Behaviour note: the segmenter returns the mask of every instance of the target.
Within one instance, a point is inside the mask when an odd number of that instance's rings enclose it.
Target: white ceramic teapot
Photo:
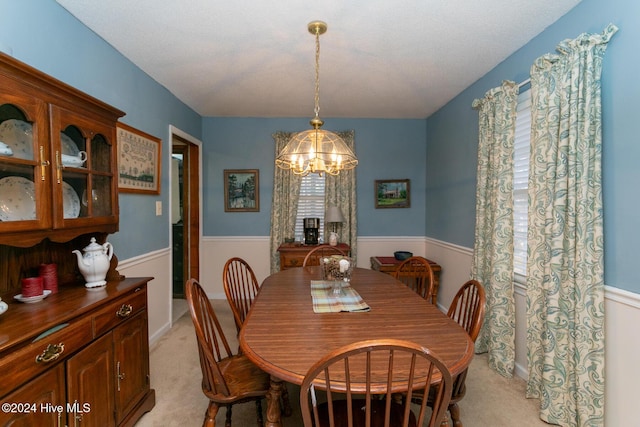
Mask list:
[[[84,255],[75,249],[72,253],[76,254],[78,261],[78,266],[81,273],[87,282],[85,285],[89,289],[102,287],[106,285],[106,275],[109,269],[111,259],[113,255],[113,247],[108,241],[101,245],[97,243],[93,236],[89,245],[83,249]]]
[[[79,151],[78,155],[73,155],[61,154],[61,159],[63,166],[80,167],[84,164],[87,159],[87,153],[84,151]]]

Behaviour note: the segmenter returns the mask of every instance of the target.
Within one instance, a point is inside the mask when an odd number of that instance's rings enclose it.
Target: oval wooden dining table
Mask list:
[[[282,412],[280,400],[284,385],[283,381],[299,385],[312,364],[329,352],[347,344],[368,339],[396,338],[416,342],[435,352],[444,362],[454,376],[469,366],[474,353],[474,346],[466,331],[433,305],[387,274],[367,269],[355,268],[352,274],[351,285],[371,309],[365,312],[314,313],[310,286],[311,280],[322,280],[320,267],[300,267],[275,273],[264,280],[241,330],[239,338],[241,349],[248,358],[263,370],[271,375],[271,390],[267,396],[266,427],[282,426]]]

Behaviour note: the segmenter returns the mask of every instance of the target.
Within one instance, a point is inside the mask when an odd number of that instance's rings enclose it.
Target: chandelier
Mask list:
[[[338,175],[341,170],[346,170],[355,168],[358,162],[357,158],[352,151],[338,135],[332,132],[321,129],[324,122],[319,116],[319,62],[320,48],[319,37],[327,31],[327,24],[321,21],[314,21],[308,24],[308,31],[315,36],[316,49],[315,54],[315,101],[314,118],[310,120],[311,129],[295,134],[276,158],[276,165],[283,169],[289,169],[295,174],[306,176],[311,173]]]

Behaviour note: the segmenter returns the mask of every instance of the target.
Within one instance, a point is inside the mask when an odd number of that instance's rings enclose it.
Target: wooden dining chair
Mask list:
[[[448,316],[459,324],[468,334],[473,342],[475,342],[484,320],[486,298],[483,286],[476,280],[470,280],[464,283],[456,294],[448,310]],[[466,388],[465,383],[468,370],[465,370],[454,378],[452,394],[448,407],[454,427],[463,427],[460,417],[460,413],[458,403],[464,396],[466,392]],[[430,406],[434,400],[435,395],[429,395],[428,405]],[[414,395],[413,403],[421,403],[420,397]]]
[[[434,299],[433,295],[434,279],[434,274],[432,269],[428,260],[419,256],[413,256],[400,263],[394,272],[394,277],[416,292],[426,300],[434,304],[438,303]]]
[[[344,251],[336,246],[326,245],[328,244],[322,244],[324,245],[319,245],[308,252],[303,261],[303,266],[315,266],[320,265],[320,259],[326,256],[335,255],[349,256]]]
[[[474,343],[480,331],[484,319],[486,298],[483,286],[476,280],[469,280],[461,287],[455,296],[448,310],[448,316],[457,322],[467,332]],[[465,384],[467,373],[466,369],[454,379],[454,383],[451,401],[448,406],[448,410],[451,416],[454,427],[463,427],[460,417],[460,413],[458,403],[464,396],[466,392],[466,388]]]
[[[216,414],[221,406],[227,407],[225,426],[231,427],[232,405],[249,401],[256,401],[257,421],[259,427],[263,425],[261,401],[269,391],[270,385],[270,376],[262,371],[243,355],[234,355],[231,350],[217,317],[206,294],[196,279],[189,279],[186,284],[186,296],[197,339],[201,368],[203,377],[201,385],[204,394],[210,401],[204,417],[203,427],[214,427]]]
[[[433,352],[415,343],[394,339],[365,340],[350,344],[329,353],[316,362],[308,371],[301,384],[300,401],[304,427],[344,427],[421,426],[427,418],[429,427],[437,425],[445,414],[452,390],[452,377],[445,365]],[[421,404],[416,415],[411,406],[412,392],[419,392],[426,396],[430,390],[436,398],[430,416],[425,401]],[[408,400],[397,402],[392,396],[398,393],[407,393]]]
[[[463,284],[454,297],[448,311],[447,315],[458,323],[467,332],[474,343],[480,331],[484,319],[485,311],[486,296],[483,286],[476,280],[470,280]]]
[[[259,285],[255,275],[249,264],[243,258],[235,257],[228,260],[223,267],[223,284],[227,300],[231,308],[238,334],[240,330],[253,301],[259,290]]]

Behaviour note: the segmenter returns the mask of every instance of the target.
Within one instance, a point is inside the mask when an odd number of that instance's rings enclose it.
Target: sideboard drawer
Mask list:
[[[280,268],[283,270],[291,268],[302,267],[306,254],[288,254],[281,256],[281,264]]]
[[[93,318],[93,328],[95,337],[114,328],[119,323],[124,321],[145,309],[147,300],[146,292],[146,288],[141,288],[132,293],[109,304],[98,312]]]
[[[280,270],[284,270],[292,268],[302,267],[306,256],[311,250],[318,247],[318,245],[303,245],[299,243],[284,243],[279,246],[278,251],[280,255]],[[345,253],[350,255],[350,246],[345,243],[340,243],[336,246]]]
[[[73,323],[59,325],[35,338],[29,345],[0,358],[0,372],[7,373],[0,382],[0,396],[3,396],[33,377],[45,371],[58,362],[67,358],[67,356],[77,351],[92,341],[93,337],[91,325],[91,320],[87,318]]]

